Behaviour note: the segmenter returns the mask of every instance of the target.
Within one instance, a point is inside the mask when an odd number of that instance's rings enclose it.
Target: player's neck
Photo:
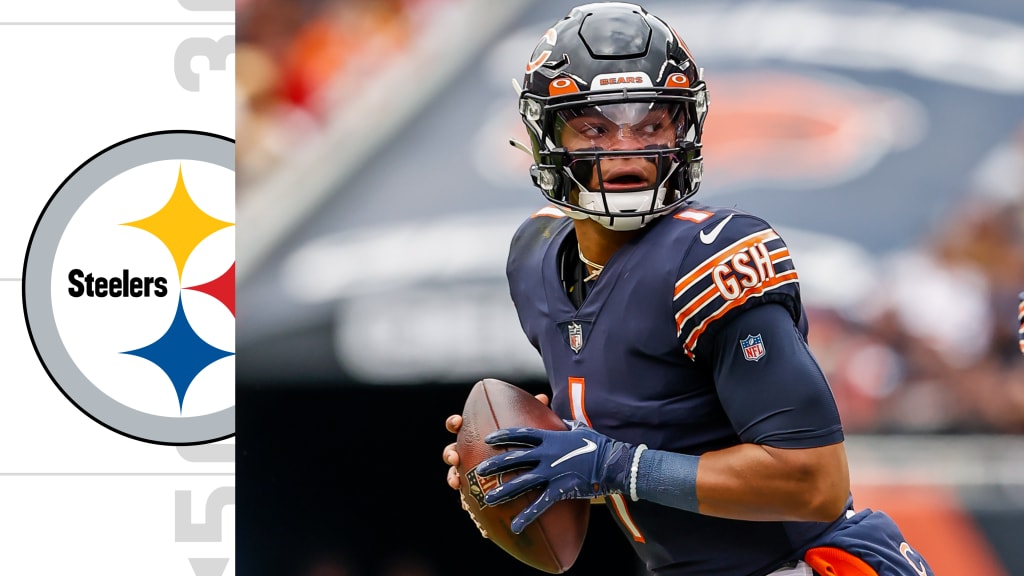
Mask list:
[[[625,232],[609,230],[592,219],[574,220],[575,229],[580,250],[588,260],[600,266],[604,266],[615,252],[636,235],[640,231],[631,231]]]

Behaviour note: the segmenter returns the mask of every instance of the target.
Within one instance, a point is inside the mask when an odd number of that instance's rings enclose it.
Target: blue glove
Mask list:
[[[506,502],[536,488],[543,488],[543,493],[512,520],[511,529],[516,535],[557,501],[571,499],[587,499],[627,491],[630,473],[635,447],[604,436],[581,422],[567,422],[571,427],[565,431],[552,431],[529,428],[504,429],[493,432],[484,439],[487,444],[496,447],[527,448],[520,450],[513,449],[482,461],[475,470],[479,476],[487,476],[525,468],[531,469],[489,491],[484,497],[485,505],[494,505]]]

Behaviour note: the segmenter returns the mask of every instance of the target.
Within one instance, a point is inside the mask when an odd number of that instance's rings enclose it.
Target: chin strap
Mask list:
[[[562,206],[558,206],[562,211],[565,215],[574,220],[584,220],[592,217],[585,213],[578,211],[572,210],[566,207]]]

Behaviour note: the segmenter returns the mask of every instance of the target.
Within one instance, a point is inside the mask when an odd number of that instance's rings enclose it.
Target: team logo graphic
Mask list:
[[[568,325],[568,342],[573,351],[578,353],[583,346],[583,337],[582,328],[579,323],[574,322]]]
[[[744,339],[740,341],[740,344],[744,355],[744,359],[748,361],[757,361],[765,355],[766,351],[763,342],[762,337],[759,333],[758,335],[749,335]]]
[[[97,422],[126,436],[156,444],[185,445],[218,441],[234,434],[234,318],[235,310],[234,143],[228,138],[202,132],[170,131],[136,136],[101,151],[76,169],[49,199],[32,234],[25,262],[23,290],[26,322],[37,355],[53,381],[71,402]]]

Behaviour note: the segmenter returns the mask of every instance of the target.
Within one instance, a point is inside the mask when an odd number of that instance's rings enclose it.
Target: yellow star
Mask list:
[[[137,221],[123,224],[148,231],[161,240],[172,254],[176,264],[180,280],[185,263],[195,247],[207,237],[217,231],[234,224],[215,219],[204,212],[192,201],[184,182],[180,164],[178,177],[172,196],[160,210],[148,217]]]

